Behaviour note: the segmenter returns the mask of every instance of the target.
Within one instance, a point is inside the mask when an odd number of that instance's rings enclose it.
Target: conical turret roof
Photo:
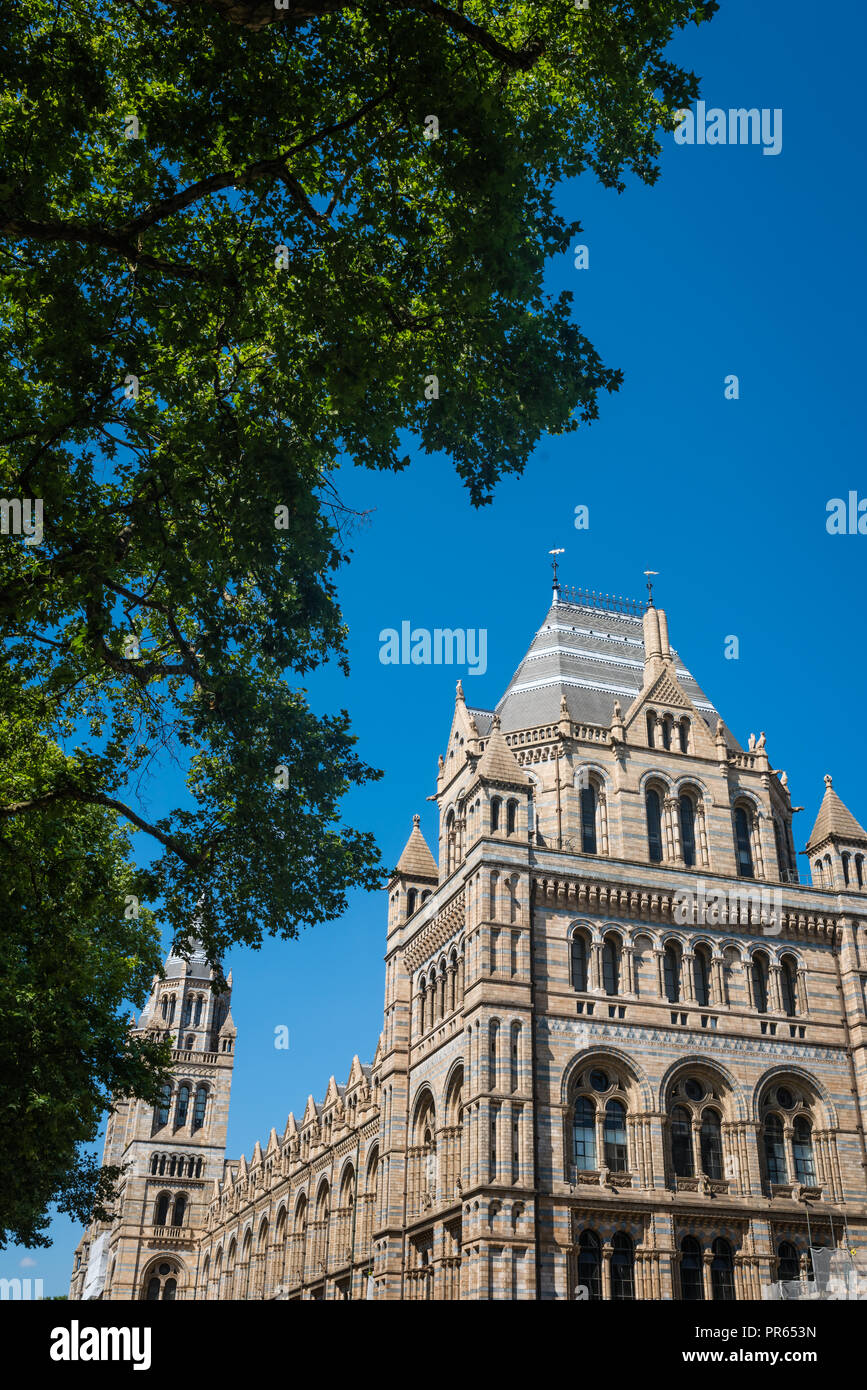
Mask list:
[[[826,788],[813,829],[807,843],[808,852],[828,839],[834,837],[850,841],[861,841],[867,844],[867,834],[833,789],[831,775],[825,775]]]
[[[477,775],[492,781],[521,786],[531,786],[531,780],[518,764],[501,731],[499,715],[495,715],[483,754],[477,768]]]
[[[420,829],[420,816],[416,813],[413,817],[413,829],[398,862],[396,872],[410,878],[438,878],[437,865]]]

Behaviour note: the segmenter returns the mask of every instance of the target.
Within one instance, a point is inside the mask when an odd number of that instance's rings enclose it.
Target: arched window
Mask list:
[[[800,1276],[800,1264],[796,1248],[791,1242],[781,1241],[777,1249],[777,1277],[779,1281],[790,1280],[798,1280]]]
[[[611,1172],[627,1172],[627,1148],[626,1109],[622,1102],[612,1098],[606,1104],[604,1120],[604,1143],[605,1165]]]
[[[721,1180],[723,1175],[721,1131],[720,1116],[713,1109],[705,1109],[701,1117],[700,1140],[702,1171],[710,1180]]]
[[[161,1088],[159,1104],[156,1109],[156,1121],[157,1127],[162,1128],[168,1124],[169,1118],[172,1092],[170,1084],[166,1084]]]
[[[193,1023],[195,1027],[199,1026],[201,1018],[202,1007],[203,1001],[203,997],[200,995],[196,997],[195,1014]]]
[[[189,1085],[183,1084],[179,1087],[176,1115],[176,1126],[181,1127],[186,1124],[188,1111],[190,1092]]]
[[[670,750],[672,741],[672,729],[673,721],[672,716],[666,715],[663,719],[662,728],[663,742],[663,746],[666,750]]]
[[[616,1232],[612,1241],[613,1252],[611,1262],[611,1301],[626,1301],[634,1299],[634,1253],[633,1242],[627,1233]]]
[[[702,1251],[698,1240],[693,1237],[685,1236],[681,1242],[680,1276],[681,1296],[682,1301],[704,1301],[702,1272]]]
[[[768,995],[769,963],[767,955],[761,951],[757,951],[752,954],[751,967],[754,1005],[758,1012],[766,1013],[768,1009]]]
[[[750,878],[754,878],[754,872],[749,819],[744,806],[737,806],[734,813],[737,867],[739,876]]]
[[[850,881],[850,856],[849,852],[843,852],[841,858],[844,881],[844,885],[848,888]]]
[[[414,888],[410,888],[407,893],[407,917],[412,916],[416,910],[417,906],[417,890]]]
[[[708,1007],[710,1003],[711,960],[708,948],[703,945],[699,945],[695,948],[694,957],[694,975],[696,999],[700,1007]]]
[[[864,887],[864,871],[863,867],[864,863],[864,856],[860,854],[855,856],[855,864],[858,888],[861,889]]]
[[[695,808],[691,797],[685,794],[679,797],[679,814],[682,850],[684,862],[687,867],[692,867],[696,864]]]
[[[663,958],[663,968],[666,997],[670,1003],[676,1003],[680,1001],[681,993],[681,966],[680,949],[675,945],[669,942],[664,949]]]
[[[809,1121],[803,1116],[797,1116],[793,1123],[793,1150],[795,1174],[796,1180],[805,1185],[814,1185],[816,1178],[811,1132]]]
[[[177,1272],[176,1267],[164,1261],[153,1272],[147,1283],[144,1297],[146,1301],[174,1300],[176,1296],[177,1280]]]
[[[180,1194],[175,1198],[172,1221],[172,1225],[177,1227],[182,1226],[186,1208],[186,1198],[184,1194]]]
[[[155,1175],[158,1171],[159,1159],[159,1155],[155,1153],[152,1157],[150,1169],[151,1174]]]
[[[579,1237],[578,1277],[579,1286],[587,1289],[589,1301],[597,1301],[602,1299],[601,1266],[601,1246],[599,1238],[594,1231],[584,1230]]]
[[[646,716],[647,739],[648,745],[652,749],[655,745],[655,714],[649,711]]]
[[[597,796],[595,787],[591,784],[581,788],[580,799],[582,848],[584,853],[597,854],[596,820],[596,810]]]
[[[573,1155],[575,1165],[579,1171],[593,1171],[596,1167],[595,1106],[589,1098],[580,1095],[575,1101],[573,1127]]]
[[[766,1117],[764,1127],[764,1146],[768,1178],[771,1183],[786,1183],[787,1175],[782,1121],[778,1115],[771,1113]]]
[[[517,826],[517,816],[518,806],[516,801],[510,800],[507,804],[507,834],[511,835],[515,833]]]
[[[733,1301],[735,1297],[734,1286],[734,1268],[732,1251],[729,1242],[722,1238],[716,1238],[712,1245],[711,1277],[712,1295],[714,1301]]]
[[[200,1130],[204,1124],[207,1100],[207,1088],[203,1085],[199,1085],[196,1090],[194,1103],[192,1128],[193,1132]]]
[[[575,932],[571,939],[571,975],[572,987],[578,992],[586,992],[588,987],[588,954],[586,937],[580,932]]]
[[[604,938],[602,955],[603,981],[605,993],[610,996],[615,996],[619,995],[621,946],[619,938],[615,934],[610,934]]]
[[[490,813],[491,811],[491,831],[494,832],[498,831],[500,822],[501,799],[498,797],[494,797],[491,802]]]
[[[672,1110],[670,1124],[671,1136],[672,1162],[674,1174],[679,1177],[693,1177],[693,1156],[691,1118],[689,1113],[683,1106],[677,1106]]]
[[[779,872],[781,880],[787,879],[787,868],[788,870],[787,857],[784,847],[784,833],[777,818],[774,816],[773,824],[775,843]]]
[[[782,957],[780,979],[783,1009],[787,1016],[794,1017],[797,1013],[797,962],[791,955]]]
[[[689,752],[689,734],[690,722],[688,718],[684,717],[679,721],[678,726],[680,751],[685,754]]]
[[[649,855],[651,862],[661,862],[663,858],[662,839],[661,810],[659,793],[651,787],[646,796],[646,811]]]
[[[154,1226],[165,1226],[167,1223],[170,1198],[170,1194],[163,1193],[158,1196],[155,1207]]]
[[[192,1021],[193,1000],[192,996],[188,996],[185,1001],[183,1019],[183,1026],[190,1026]]]

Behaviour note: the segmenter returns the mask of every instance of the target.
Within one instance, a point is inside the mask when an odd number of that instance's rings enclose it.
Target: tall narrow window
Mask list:
[[[611,1293],[612,1301],[626,1301],[634,1299],[634,1250],[632,1241],[628,1234],[619,1232],[614,1235],[612,1243],[613,1250],[611,1262]]]
[[[710,981],[711,967],[709,953],[707,947],[700,945],[695,949],[694,958],[694,975],[696,999],[700,1007],[708,1007],[710,1003]]]
[[[769,963],[765,952],[758,951],[753,953],[751,966],[753,990],[754,1005],[758,1012],[766,1014],[768,1007],[768,993]]]
[[[844,881],[844,885],[848,888],[850,881],[850,855],[848,852],[844,852],[841,857]]]
[[[615,996],[619,995],[620,973],[620,941],[615,935],[609,935],[604,939],[602,955],[603,977],[603,983],[606,995]]]
[[[517,1091],[519,1086],[519,1056],[521,1025],[513,1022],[511,1029],[510,1070],[510,1088],[512,1092]]]
[[[764,1145],[768,1178],[771,1183],[786,1183],[787,1177],[782,1122],[779,1116],[775,1114],[771,1114],[766,1117],[764,1128]]]
[[[615,1100],[609,1100],[606,1106],[604,1121],[604,1134],[605,1166],[612,1172],[627,1172],[627,1148],[626,1109],[622,1102]]]
[[[166,1226],[170,1199],[169,1193],[163,1193],[158,1197],[156,1205],[154,1223],[157,1226]]]
[[[732,1251],[729,1242],[722,1238],[718,1238],[713,1241],[712,1247],[711,1276],[712,1296],[714,1301],[733,1301],[735,1297],[734,1286],[734,1269]]]
[[[160,1094],[160,1099],[156,1113],[157,1126],[162,1127],[168,1125],[171,1099],[171,1085],[165,1084],[162,1088]]]
[[[678,727],[679,735],[680,751],[685,754],[689,752],[689,720],[683,717],[679,722]]]
[[[783,842],[783,833],[778,819],[774,817],[773,824],[776,850],[780,879],[785,882],[788,876],[787,871],[787,865]]]
[[[781,1281],[791,1281],[799,1279],[800,1273],[799,1261],[796,1248],[791,1242],[783,1241],[778,1245],[777,1256],[778,1260],[777,1271],[777,1278]]]
[[[736,851],[738,874],[743,877],[754,878],[754,872],[749,821],[747,813],[743,806],[738,806],[735,810],[735,827]]]
[[[581,789],[580,798],[581,813],[582,847],[584,853],[597,854],[596,819],[596,790],[592,784]]]
[[[497,1069],[497,1055],[499,1031],[499,1025],[497,1021],[493,1021],[490,1025],[489,1036],[489,1089],[496,1090],[498,1086]]]
[[[861,889],[864,885],[864,873],[863,869],[864,859],[863,855],[858,854],[855,859],[855,863],[858,888]]]
[[[575,1101],[573,1128],[573,1156],[575,1165],[580,1171],[594,1170],[596,1166],[595,1121],[595,1108],[592,1102],[586,1097],[581,1096]]]
[[[188,1111],[190,1092],[190,1087],[185,1084],[179,1088],[176,1115],[176,1126],[180,1127],[186,1124]]]
[[[173,1211],[172,1225],[177,1227],[182,1226],[186,1207],[186,1198],[183,1194],[179,1194],[175,1199]]]
[[[203,999],[201,995],[196,998],[195,1014],[193,1023],[195,1027],[199,1026],[201,1018],[202,1007]]]
[[[588,985],[588,956],[586,939],[580,932],[576,932],[571,939],[571,973],[572,987],[578,992],[586,992]]]
[[[648,746],[652,749],[655,745],[655,715],[649,712],[646,717],[647,737]]]
[[[192,1019],[193,1000],[192,996],[188,996],[185,1001],[183,1019],[183,1026],[190,1026]]]
[[[407,917],[411,916],[415,913],[417,906],[417,890],[414,888],[410,888],[407,893]]]
[[[702,1257],[701,1246],[696,1238],[687,1236],[681,1240],[680,1278],[682,1301],[703,1301],[704,1297],[702,1275]]]
[[[193,1132],[200,1130],[204,1124],[207,1099],[207,1088],[203,1085],[199,1085],[196,1090],[193,1113],[193,1121],[192,1128]]]
[[[662,841],[661,808],[659,794],[655,789],[651,789],[647,792],[646,801],[646,809],[649,857],[652,862],[661,862],[663,858]]]
[[[665,946],[663,958],[664,978],[666,997],[670,1003],[676,1003],[680,1001],[681,982],[681,966],[679,948],[672,944]]]
[[[501,798],[496,797],[491,800],[491,832],[498,832],[500,821]]]
[[[722,1179],[722,1159],[721,1124],[719,1115],[713,1109],[705,1109],[701,1118],[700,1141],[702,1170],[709,1179],[716,1180]]]
[[[679,800],[679,815],[681,835],[682,851],[685,865],[690,868],[696,864],[695,812],[692,800],[688,795],[682,795]]]
[[[806,1185],[811,1185],[815,1183],[816,1177],[810,1125],[804,1116],[797,1116],[793,1124],[793,1152],[796,1181]]]
[[[601,1264],[601,1247],[599,1238],[593,1231],[583,1231],[579,1238],[578,1277],[578,1284],[587,1290],[587,1296],[590,1301],[599,1301],[602,1297]]]
[[[515,833],[517,825],[517,802],[510,800],[507,805],[507,832],[510,836]]]
[[[693,1160],[691,1118],[689,1113],[683,1106],[678,1106],[673,1109],[671,1116],[671,1137],[673,1170],[675,1175],[681,1177],[693,1177]]]
[[[793,957],[787,955],[782,958],[781,965],[780,981],[783,1007],[784,1011],[788,1016],[793,1017],[797,1014],[797,964]]]
[[[672,741],[671,736],[673,722],[671,716],[664,716],[662,728],[663,746],[666,750],[670,750]]]

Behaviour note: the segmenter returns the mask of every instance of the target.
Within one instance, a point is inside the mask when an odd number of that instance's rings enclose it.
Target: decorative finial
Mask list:
[[[653,597],[652,593],[653,587],[653,577],[657,576],[659,572],[648,569],[643,572],[647,578],[648,600],[649,607],[653,607]]]
[[[491,731],[498,730],[500,729],[500,718],[499,714],[495,713],[493,718],[491,727]]]
[[[464,692],[461,680],[459,678],[456,684],[456,699],[460,701],[464,701]]]
[[[832,777],[829,773],[824,776],[824,781],[827,787],[830,788],[832,787]]]
[[[555,604],[560,602],[560,587],[558,575],[558,564],[557,557],[565,552],[564,548],[556,548],[547,552],[552,556],[553,586],[552,600]]]
[[[568,706],[566,697],[565,693],[561,694],[560,707],[560,711],[561,715],[569,715]]]
[[[417,810],[412,819],[413,827],[417,831],[421,823],[421,817]]]

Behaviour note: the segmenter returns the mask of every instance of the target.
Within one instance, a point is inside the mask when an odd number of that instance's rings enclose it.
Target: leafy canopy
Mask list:
[[[593,0],[585,11],[568,0],[346,0],[78,0],[18,0],[0,19],[5,81],[0,103],[0,479],[5,497],[43,499],[43,544],[0,536],[0,633],[24,690],[40,691],[39,730],[76,748],[0,806],[0,818],[24,837],[58,806],[80,827],[85,808],[112,809],[148,831],[159,847],[148,884],[179,933],[193,917],[212,959],[234,941],[257,944],[264,929],[286,936],[343,911],[347,888],[377,886],[382,872],[373,838],[340,822],[345,791],[376,774],[356,757],[347,713],[315,714],[297,682],[327,658],[346,659],[334,576],[349,552],[354,518],[341,503],[333,470],[340,459],[375,470],[405,467],[408,441],[451,457],[475,505],[487,502],[500,475],[520,472],[541,435],[573,431],[620,382],[573,321],[569,295],[545,292],[544,269],[578,231],[555,211],[556,184],[586,170],[617,190],[629,174],[654,182],[659,136],[697,93],[695,78],[664,57],[674,31],[712,16],[716,0]],[[189,767],[189,803],[152,821],[138,791],[155,757],[175,756]]]

